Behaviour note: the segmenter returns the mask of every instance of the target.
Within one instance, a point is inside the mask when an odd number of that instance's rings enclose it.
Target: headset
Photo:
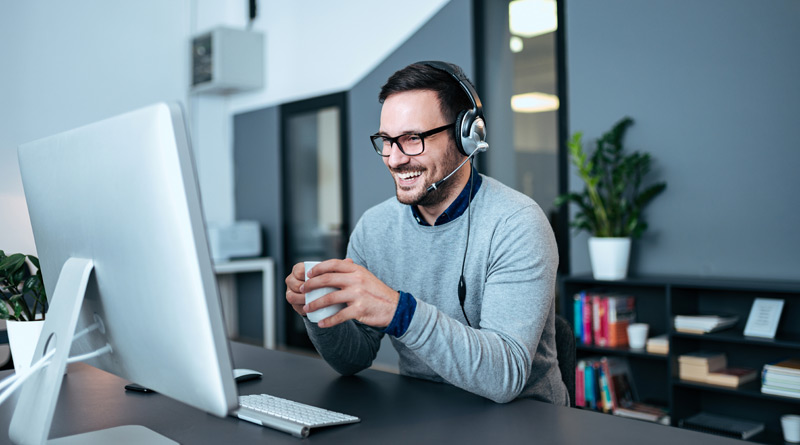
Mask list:
[[[428,66],[446,73],[453,77],[461,86],[469,98],[473,106],[471,110],[465,110],[460,112],[455,122],[455,127],[457,131],[456,145],[460,153],[466,156],[471,157],[478,152],[486,151],[489,144],[485,142],[486,138],[486,128],[483,110],[482,103],[470,81],[466,77],[461,69],[451,64],[440,61],[421,61],[416,64]]]
[[[416,64],[428,66],[446,73],[453,77],[462,87],[472,103],[472,109],[461,111],[455,121],[455,126],[457,133],[455,140],[459,152],[467,157],[456,169],[442,179],[428,187],[425,193],[430,193],[456,173],[468,161],[478,153],[486,151],[489,146],[486,140],[486,128],[481,101],[471,83],[460,69],[454,65],[439,61],[421,61]],[[462,312],[468,326],[472,327],[465,310],[465,303],[467,290],[464,275],[465,263],[468,249],[471,221],[471,206],[473,182],[473,174],[470,170],[470,192],[468,208],[468,217],[467,234],[461,273],[458,285],[458,296]]]

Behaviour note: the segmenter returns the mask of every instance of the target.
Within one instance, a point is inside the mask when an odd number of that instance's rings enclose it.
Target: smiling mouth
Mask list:
[[[418,177],[422,174],[422,171],[408,171],[406,172],[400,172],[396,173],[397,177],[404,181],[410,181]]]

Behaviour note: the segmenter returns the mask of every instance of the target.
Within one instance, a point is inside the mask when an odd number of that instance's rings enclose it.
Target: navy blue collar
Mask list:
[[[434,226],[441,225],[454,220],[463,214],[466,210],[470,202],[470,181],[468,181],[464,188],[458,196],[444,212],[435,221]],[[473,166],[472,175],[473,175],[472,184],[472,194],[471,199],[475,197],[482,183],[482,179],[480,175]],[[430,226],[421,215],[416,206],[410,206],[413,215],[416,221],[421,225],[426,226]]]

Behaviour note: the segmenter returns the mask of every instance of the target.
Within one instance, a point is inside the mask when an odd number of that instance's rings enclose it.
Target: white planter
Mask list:
[[[607,238],[591,237],[589,240],[589,251],[593,274],[594,278],[600,280],[620,280],[626,278],[630,253],[631,243],[631,238]]]
[[[13,321],[9,320],[7,323],[7,328],[9,340],[9,344],[14,363],[15,371],[18,373],[29,368],[44,324],[44,320],[28,321]]]

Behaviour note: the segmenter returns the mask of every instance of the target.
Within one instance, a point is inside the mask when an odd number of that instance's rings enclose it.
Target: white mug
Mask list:
[[[630,348],[637,349],[644,349],[648,335],[649,325],[645,323],[633,323],[627,327],[628,339],[629,344]]]
[[[346,307],[346,304],[335,304],[318,310],[317,311],[309,312],[306,315],[309,320],[315,323],[334,315]],[[329,293],[340,289],[332,287],[325,287],[305,293],[305,303],[308,304]],[[313,267],[320,263],[319,261],[304,261],[305,271],[305,277],[308,281],[308,273]]]
[[[781,422],[783,433],[784,441],[792,443],[800,443],[800,415],[782,415],[781,418]]]

